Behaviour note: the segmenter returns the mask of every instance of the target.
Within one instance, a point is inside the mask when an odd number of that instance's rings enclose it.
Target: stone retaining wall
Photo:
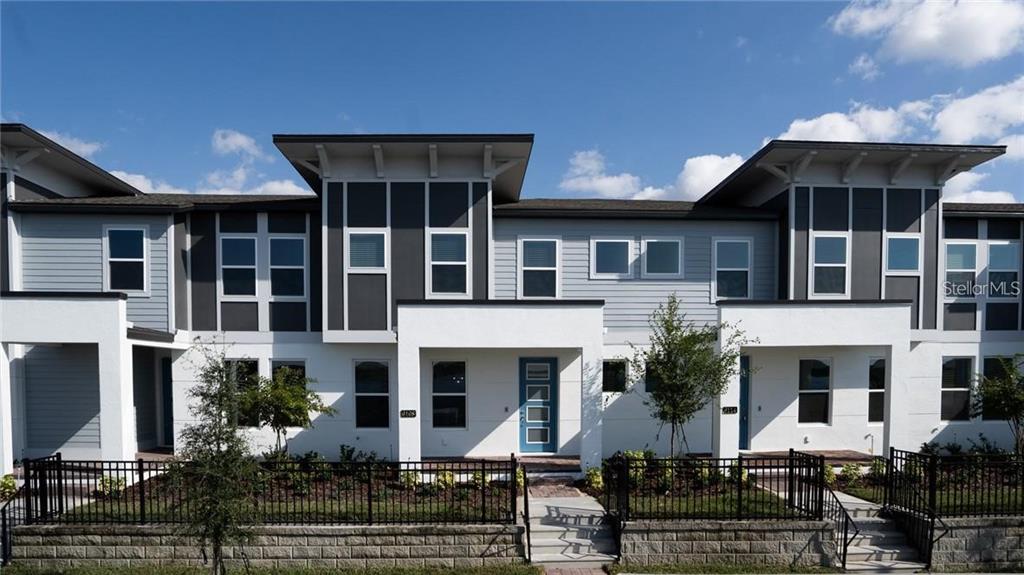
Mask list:
[[[943,518],[951,531],[935,543],[932,555],[932,566],[934,570],[965,571],[969,570],[992,571],[1024,570],[1024,517],[1010,517],[968,518]],[[940,535],[941,523],[936,524],[936,536]]]
[[[243,563],[243,552],[253,567],[354,567],[427,566],[450,567],[518,563],[523,561],[522,527],[511,525],[424,525],[420,526],[267,526],[258,528],[255,539],[243,548],[228,548],[226,555],[235,566]],[[165,526],[68,526],[21,526],[14,529],[14,563],[22,565],[48,567],[84,566],[128,566],[202,563],[202,553],[189,539],[176,534],[173,528]]]
[[[829,566],[832,562],[834,539],[830,523],[822,521],[647,521],[628,523],[622,531],[621,562],[628,565],[689,564],[729,564],[807,566]]]

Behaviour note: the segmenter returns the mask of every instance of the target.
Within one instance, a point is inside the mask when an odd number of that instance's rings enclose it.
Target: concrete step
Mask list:
[[[534,553],[544,554],[569,552],[587,554],[595,552],[603,554],[614,554],[616,550],[614,540],[609,537],[604,537],[593,539],[567,538],[547,538],[543,539],[531,538],[531,548]]]
[[[847,561],[846,572],[867,573],[912,573],[923,572],[926,566],[922,563],[904,560],[888,561]]]
[[[906,535],[894,528],[888,529],[882,526],[875,527],[871,524],[858,524],[860,531],[851,541],[851,545],[876,545],[895,546],[905,545],[906,541]]]
[[[859,508],[855,507],[846,509],[850,516],[855,519],[862,518],[873,518],[878,517],[881,510],[881,507],[867,507]]]
[[[610,524],[587,525],[567,525],[536,523],[531,521],[530,528],[532,537],[543,537],[549,534],[562,535],[570,537],[585,538],[596,536],[607,533],[610,538],[612,532],[612,528]]]
[[[852,545],[848,548],[847,555],[847,561],[903,561],[918,559],[918,553],[914,548],[903,545]]]
[[[557,564],[564,564],[568,568],[586,568],[588,563],[592,563],[598,566],[616,562],[616,557],[608,554],[594,552],[592,553],[575,553],[571,552],[555,553],[542,553],[532,552],[532,563],[537,564],[543,564],[548,567],[553,567]]]
[[[566,527],[596,527],[604,525],[604,515],[561,515],[557,516],[531,517],[530,522],[531,526],[542,526],[546,525]]]

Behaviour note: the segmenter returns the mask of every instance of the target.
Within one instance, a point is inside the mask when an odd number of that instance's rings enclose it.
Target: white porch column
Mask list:
[[[420,368],[420,346],[409,338],[404,339],[400,337],[397,348],[397,391],[391,396],[397,398],[397,412],[393,412],[393,416],[397,417],[398,441],[398,461],[421,461],[421,428],[422,422]],[[401,417],[401,411],[413,411],[416,417]]]
[[[713,438],[713,458],[734,458],[739,456],[739,416],[738,409],[740,397],[740,360],[737,356],[734,376],[730,378],[726,388],[716,401],[712,402]],[[737,408],[727,415],[722,412],[724,407]]]
[[[886,354],[886,387],[883,432],[883,455],[887,457],[891,448],[915,451],[917,446],[910,441],[910,432],[906,415],[912,411],[910,407],[909,371],[910,367],[909,356],[909,349],[903,344],[896,344],[888,347]]]
[[[584,470],[595,467],[600,468],[603,458],[603,446],[602,441],[604,404],[602,390],[602,373],[603,359],[602,342],[600,338],[590,342],[581,349],[582,376],[581,383],[581,427],[580,458],[581,466]]]
[[[127,326],[124,313],[125,301],[119,300],[119,321],[110,322],[108,327],[99,334],[97,346],[98,354],[98,370],[100,406],[100,429],[101,457],[106,460],[134,460],[137,452],[136,429],[134,407],[133,372],[132,346],[125,337]]]
[[[14,457],[13,448],[13,431],[12,396],[11,390],[12,382],[10,367],[10,357],[7,344],[0,343],[0,476],[12,473]]]

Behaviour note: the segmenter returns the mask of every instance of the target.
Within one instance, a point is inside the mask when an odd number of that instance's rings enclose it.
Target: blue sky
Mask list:
[[[350,3],[1,3],[0,8],[0,113],[5,121],[23,122],[48,133],[144,190],[278,192],[305,186],[270,143],[273,133],[420,132],[534,132],[537,140],[524,189],[525,197],[577,196],[694,198],[709,188],[771,137],[1009,144],[1011,156],[951,181],[947,195],[982,201],[1024,200],[1024,1],[992,0],[985,3],[675,3],[671,4],[561,3],[354,4]]]

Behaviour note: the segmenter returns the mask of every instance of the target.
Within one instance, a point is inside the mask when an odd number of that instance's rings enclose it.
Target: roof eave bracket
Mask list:
[[[756,166],[766,171],[788,184],[792,182],[790,175],[785,171],[773,164],[765,162],[758,162]]]
[[[316,144],[315,148],[317,152],[320,167],[319,172],[322,179],[326,179],[331,177],[331,171],[329,159],[324,146],[321,144]]]
[[[938,171],[936,177],[936,185],[941,186],[945,185],[946,182],[957,173],[957,170],[961,163],[966,158],[966,154],[960,154],[949,159]]]
[[[842,164],[841,181],[844,184],[848,184],[864,159],[868,156],[868,152],[859,152]]]
[[[890,185],[894,185],[897,184],[900,178],[909,166],[918,155],[917,153],[910,153],[892,163],[889,167],[890,174],[889,181]]]

